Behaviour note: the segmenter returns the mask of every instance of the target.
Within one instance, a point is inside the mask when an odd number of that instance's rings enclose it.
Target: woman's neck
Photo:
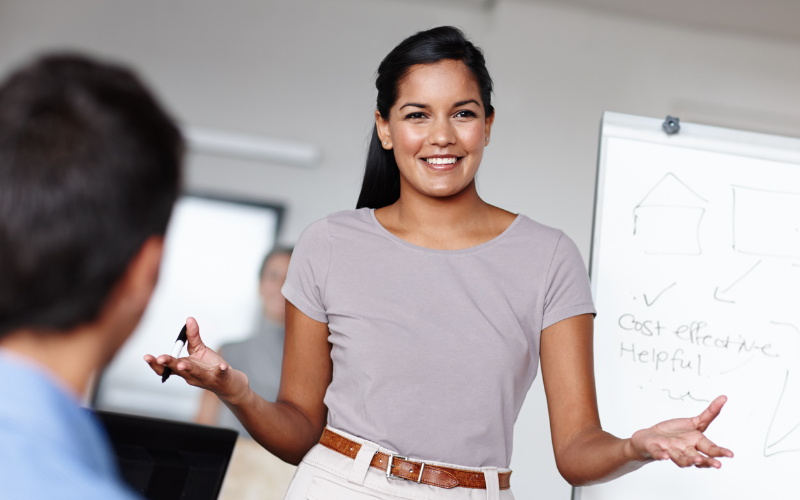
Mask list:
[[[376,210],[375,215],[382,226],[399,238],[422,247],[447,250],[454,250],[472,247],[493,239],[501,233],[513,222],[515,215],[488,204],[479,197],[474,181],[457,195],[439,198],[427,196],[412,189],[401,189],[401,195],[398,201],[392,205]]]

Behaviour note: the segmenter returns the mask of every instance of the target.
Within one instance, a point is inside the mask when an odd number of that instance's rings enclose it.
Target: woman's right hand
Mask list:
[[[149,354],[145,355],[144,359],[157,375],[162,375],[165,366],[172,370],[172,374],[182,377],[188,384],[208,390],[216,394],[227,403],[236,405],[243,401],[249,390],[249,382],[247,376],[242,372],[234,369],[218,354],[203,343],[200,336],[198,322],[191,317],[186,320],[187,350],[189,357],[175,358],[167,354],[163,354],[157,357]]]

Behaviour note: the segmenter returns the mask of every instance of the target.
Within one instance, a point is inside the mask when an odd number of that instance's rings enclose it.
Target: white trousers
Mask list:
[[[446,489],[401,479],[388,479],[385,473],[369,466],[374,454],[379,451],[389,454],[398,454],[394,451],[382,448],[376,444],[335,429],[329,429],[362,445],[358,455],[354,460],[318,444],[308,452],[300,464],[290,485],[285,500],[514,500],[511,490],[499,490],[498,473],[510,470],[491,467],[477,468],[426,461],[429,465],[439,465],[484,473],[488,489],[477,489],[458,487]]]

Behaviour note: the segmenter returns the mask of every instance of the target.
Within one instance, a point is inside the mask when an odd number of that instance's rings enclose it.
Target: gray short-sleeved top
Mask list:
[[[312,319],[329,324],[333,377],[325,397],[330,425],[410,457],[475,467],[486,466],[507,467],[511,459],[514,423],[538,369],[541,330],[568,317],[595,312],[587,272],[577,247],[563,232],[540,224],[520,214],[499,237],[464,250],[437,250],[420,247],[400,239],[381,226],[370,208],[336,213],[314,223],[304,231],[295,248],[283,292],[287,300]]]

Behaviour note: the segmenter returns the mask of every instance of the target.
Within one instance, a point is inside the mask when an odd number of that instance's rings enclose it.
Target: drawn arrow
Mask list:
[[[760,265],[762,261],[759,261],[745,273],[735,281],[729,286],[720,292],[719,289],[721,287],[716,287],[714,294],[714,298],[718,301],[728,303],[735,303],[735,301],[723,299],[718,295],[727,293],[729,291],[751,273],[754,269]]]

